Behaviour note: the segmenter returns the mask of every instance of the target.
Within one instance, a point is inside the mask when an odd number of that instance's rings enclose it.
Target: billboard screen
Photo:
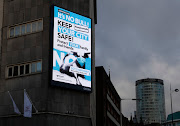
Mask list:
[[[53,85],[76,89],[81,90],[87,91],[91,91],[91,19],[81,15],[77,14],[56,6],[54,6],[53,9],[54,16],[53,17],[53,47],[52,66],[53,64],[52,71],[52,79]]]

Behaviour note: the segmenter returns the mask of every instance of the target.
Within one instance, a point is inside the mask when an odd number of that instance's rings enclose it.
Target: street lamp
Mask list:
[[[171,90],[171,83],[170,85],[170,93],[171,105],[171,109],[172,121],[172,126],[173,126],[173,113],[172,100],[172,93],[174,92],[178,92],[179,90],[180,89]]]
[[[120,99],[120,113],[121,111],[120,115],[121,121],[121,126],[122,126],[122,106],[121,101],[124,100],[135,100],[139,101],[143,99]]]

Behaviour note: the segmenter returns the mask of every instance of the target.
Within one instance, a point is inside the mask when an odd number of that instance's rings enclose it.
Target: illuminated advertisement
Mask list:
[[[87,91],[91,91],[91,19],[75,13],[66,10],[62,8],[56,7],[58,6],[53,6],[54,19],[53,24],[53,47],[52,66],[53,64],[52,71],[52,81],[57,83],[55,83],[55,85],[65,87],[77,89]]]

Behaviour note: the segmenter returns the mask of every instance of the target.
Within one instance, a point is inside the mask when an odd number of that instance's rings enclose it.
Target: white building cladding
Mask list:
[[[136,101],[137,117],[139,123],[142,117],[142,121],[146,124],[157,123],[161,123],[165,122],[165,102],[164,91],[164,87],[163,80],[159,79],[151,78],[148,78],[146,79],[137,80],[136,83],[136,98],[139,99],[143,99],[139,101]]]

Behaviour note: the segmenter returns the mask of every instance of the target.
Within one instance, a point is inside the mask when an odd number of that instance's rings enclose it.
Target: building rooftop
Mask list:
[[[180,118],[180,111],[173,113],[173,120],[179,120]],[[172,120],[172,114],[169,114],[167,118],[167,122],[168,121]]]
[[[136,81],[136,86],[141,83],[144,82],[157,82],[163,85],[164,85],[163,82],[163,80],[155,78],[148,78],[144,79],[141,79]]]

